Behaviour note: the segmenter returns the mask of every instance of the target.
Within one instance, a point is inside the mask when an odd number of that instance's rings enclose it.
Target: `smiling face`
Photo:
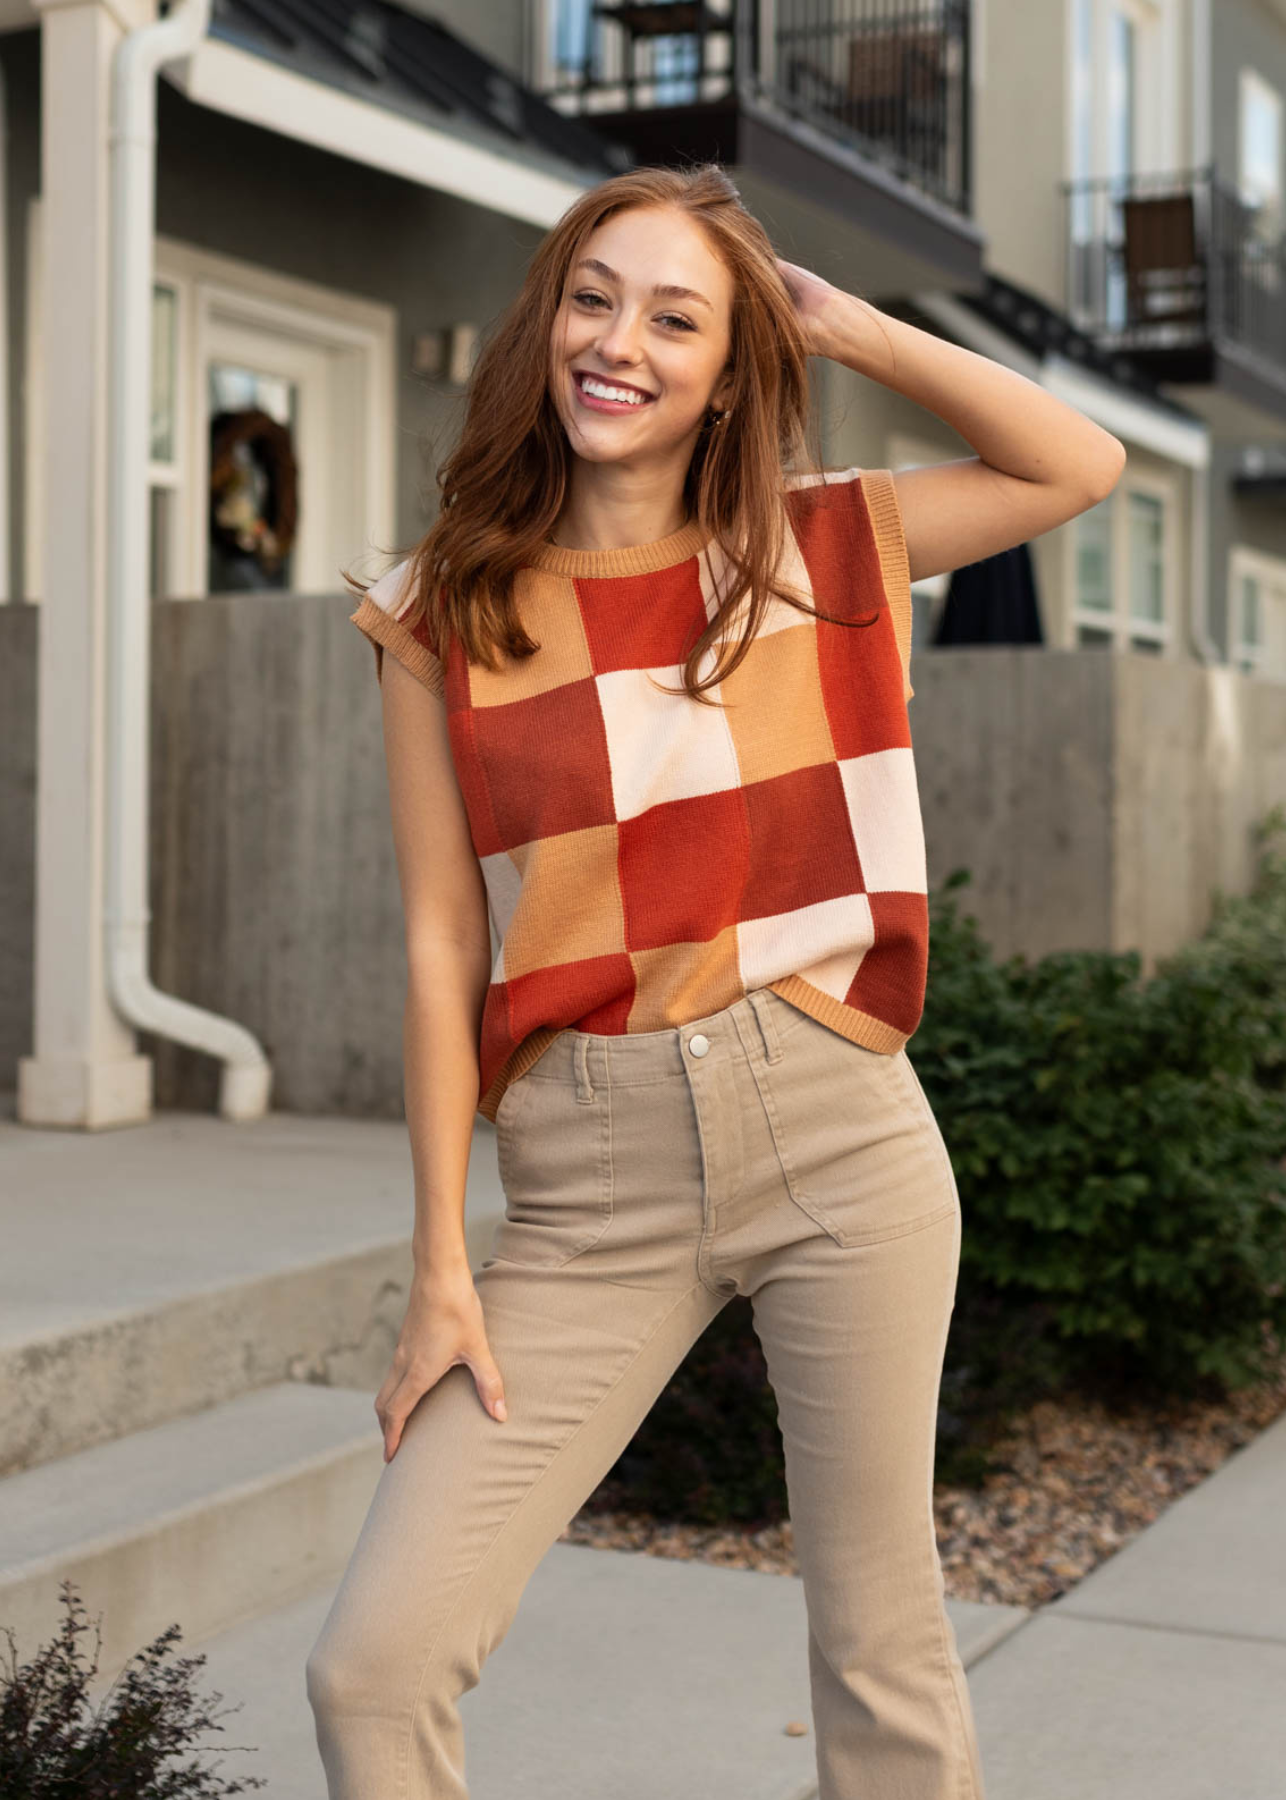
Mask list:
[[[729,272],[690,217],[672,208],[633,209],[615,214],[596,228],[568,276],[551,336],[550,388],[573,451],[589,462],[649,465],[688,461],[707,408],[726,406],[730,385],[728,370],[733,282]]]

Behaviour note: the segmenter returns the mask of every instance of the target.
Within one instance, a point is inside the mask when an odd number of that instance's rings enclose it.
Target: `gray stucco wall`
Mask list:
[[[347,597],[237,595],[160,603],[154,611],[151,839],[151,972],[160,988],[239,1019],[263,1040],[275,1067],[274,1107],[301,1112],[398,1117],[402,1104],[401,1035],[405,953],[373,652],[349,622]],[[1286,714],[1281,689],[1225,670],[1095,651],[981,646],[916,652],[911,717],[932,887],[961,865],[974,873],[961,899],[998,955],[1078,947],[1142,949],[1147,964],[1204,928],[1215,886],[1244,892],[1251,874],[1251,824],[1286,793]],[[15,1086],[16,1058],[30,1049],[32,789],[37,608],[0,608],[0,892],[7,920],[0,966],[0,1087]],[[207,1056],[143,1035],[139,1047],[156,1055],[157,1106],[215,1109],[218,1070]]]

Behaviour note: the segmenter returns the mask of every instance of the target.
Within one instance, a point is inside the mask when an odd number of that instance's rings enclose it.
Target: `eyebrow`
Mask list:
[[[713,313],[713,307],[710,301],[696,290],[673,284],[656,283],[651,290],[654,296],[672,300],[694,300],[705,306]],[[600,259],[584,258],[575,266],[594,270],[608,280],[619,283],[620,276]]]

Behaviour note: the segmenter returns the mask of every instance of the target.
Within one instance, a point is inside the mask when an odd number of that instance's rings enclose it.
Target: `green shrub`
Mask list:
[[[1239,1387],[1270,1374],[1286,1333],[1286,1130],[1286,859],[1270,846],[1246,899],[1219,898],[1210,931],[1141,980],[1138,953],[1063,952],[996,965],[954,903],[959,871],[936,897],[929,1007],[914,1043],[914,1062],[953,1158],[965,1221],[953,1346],[976,1382],[1006,1401],[1072,1380],[1183,1392]],[[1281,832],[1275,814],[1260,839]]]
[[[78,1641],[89,1625],[70,1580],[60,1584],[65,1616],[57,1635],[25,1664],[18,1665],[14,1632],[5,1626],[11,1663],[0,1692],[0,1794],[23,1800],[174,1800],[183,1795],[208,1800],[267,1785],[257,1777],[228,1781],[181,1757],[201,1731],[223,1729],[193,1688],[193,1674],[207,1660],[203,1654],[163,1666],[180,1631],[174,1624],[133,1657],[96,1707],[89,1700],[101,1648],[101,1628],[97,1629],[94,1655],[87,1659]]]

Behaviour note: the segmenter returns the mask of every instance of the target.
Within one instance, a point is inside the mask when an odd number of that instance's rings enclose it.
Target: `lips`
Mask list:
[[[595,372],[577,369],[572,371],[573,378],[579,389],[582,385],[583,378],[588,377],[606,386],[615,387],[640,396],[643,400],[652,400],[656,395],[631,383],[612,377],[599,375]]]

